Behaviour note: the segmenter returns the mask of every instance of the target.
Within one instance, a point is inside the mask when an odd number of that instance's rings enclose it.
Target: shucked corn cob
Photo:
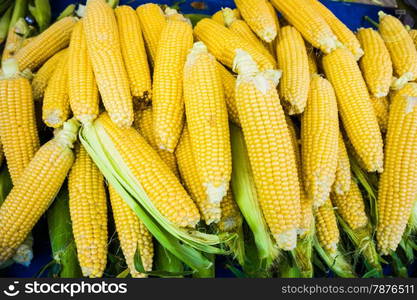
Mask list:
[[[98,169],[88,155],[85,149],[79,143],[75,149],[75,161],[68,176],[69,206],[74,237],[76,245],[78,258],[83,275],[92,278],[102,276],[107,263],[107,241],[108,237],[107,228],[107,210],[106,195],[103,177]]]
[[[123,61],[119,36],[116,19],[112,8],[103,0],[89,0],[86,9],[86,14],[84,18],[84,27],[87,43],[89,56],[92,62],[94,73],[103,103],[111,118],[117,125],[123,128],[131,126],[133,119],[133,106],[129,86],[129,82]]]
[[[318,239],[321,245],[325,250],[331,254],[335,254],[337,251],[337,247],[339,242],[340,236],[336,218],[332,204],[330,200],[331,199],[327,199],[324,204],[315,211],[316,229]]]
[[[389,115],[389,109],[390,103],[389,105],[388,97],[383,97],[379,98],[371,97],[371,101],[376,115],[381,132],[385,133],[387,130]]]
[[[296,246],[297,236],[297,231],[300,221],[300,189],[294,152],[284,114],[279,102],[279,98],[273,81],[266,78],[259,70],[257,65],[248,53],[238,49],[233,67],[239,73],[236,85],[236,100],[239,116],[247,145],[249,157],[253,171],[255,183],[261,207],[267,223],[280,249],[291,250]]]
[[[216,22],[221,25],[225,25],[225,23],[223,9],[222,9],[218,11],[211,16],[211,19],[215,21]],[[233,13],[236,18],[237,19],[241,19],[241,17],[240,13],[238,9],[232,9]],[[227,9],[231,9],[229,8],[224,8]]]
[[[410,217],[413,205],[417,197],[417,169],[415,163],[417,159],[417,83],[408,83],[401,89],[392,95],[386,142],[386,155],[385,162],[386,166],[379,183],[378,204],[378,217],[377,234],[378,246],[382,254],[388,254],[392,251],[395,251],[401,239],[408,221]]]
[[[184,96],[186,112],[186,116],[190,138],[198,173],[203,184],[209,201],[215,203],[220,202],[226,194],[229,187],[232,165],[227,109],[225,101],[221,75],[217,67],[217,63],[214,57],[208,53],[207,48],[202,42],[196,42],[187,57],[184,70]]]
[[[376,116],[374,112],[366,85],[359,68],[352,54],[346,48],[340,48],[323,57],[323,64],[326,75],[333,86],[337,97],[339,112],[348,136],[353,146],[369,172],[382,172],[383,168],[383,143]]]
[[[217,62],[217,66],[220,72],[222,80],[224,92],[224,95],[227,107],[228,114],[231,121],[240,126],[240,123],[237,110],[235,97],[235,93],[236,79],[233,74],[227,70],[224,66]]]
[[[225,232],[231,232],[241,226],[243,220],[238,206],[236,202],[233,197],[230,187],[228,191],[221,204],[221,218],[219,224],[218,224],[220,231]]]
[[[333,189],[334,193],[341,195],[348,193],[350,189],[351,176],[350,163],[347,151],[343,137],[341,132],[339,130],[338,139],[337,164],[335,180],[333,185]]]
[[[74,120],[70,120],[64,124],[64,128],[56,134],[54,138],[42,146],[35,155],[16,183],[4,202],[0,208],[0,263],[2,263],[12,255],[23,241],[36,223],[46,210],[58,192],[74,160],[74,156],[71,149],[73,142],[77,139],[78,123]]]

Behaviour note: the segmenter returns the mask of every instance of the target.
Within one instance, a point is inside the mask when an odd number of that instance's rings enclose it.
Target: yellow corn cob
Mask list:
[[[379,185],[378,202],[378,215],[377,238],[379,248],[382,254],[389,254],[390,251],[395,251],[401,239],[411,214],[412,208],[414,203],[417,198],[417,169],[415,163],[417,159],[417,83],[408,83],[403,88],[392,95],[391,101],[390,112],[386,142],[386,157],[385,159],[386,167],[381,176]]]
[[[231,189],[229,189],[228,192],[221,203],[221,218],[218,226],[219,226],[220,231],[225,232],[230,232],[241,226],[243,220],[238,206],[233,197]]]
[[[45,62],[41,68],[37,72],[34,76],[32,83],[32,88],[33,96],[35,100],[40,100],[43,96],[49,81],[55,70],[58,64],[68,51],[69,50],[65,49],[57,53]]]
[[[368,224],[368,218],[365,211],[364,198],[363,200],[361,192],[355,181],[351,180],[350,189],[348,193],[344,195],[339,195],[335,193],[331,193],[331,200],[336,210],[340,215],[345,222],[354,230],[364,227]]]
[[[237,19],[236,18],[232,9],[228,8],[224,8],[223,12],[225,24],[229,29],[248,42],[260,52],[264,54],[265,56],[269,56],[270,54],[269,50],[268,50],[251,29],[245,21]]]
[[[198,173],[206,190],[209,201],[214,203],[220,202],[226,194],[228,189],[231,176],[231,152],[228,121],[227,109],[225,101],[221,75],[217,67],[215,58],[207,52],[207,47],[201,42],[196,42],[187,57],[184,70],[184,97],[187,122],[193,151],[195,158]]]
[[[272,4],[271,5],[270,1],[266,1],[266,4],[270,12],[270,13],[273,17],[274,22],[277,29],[277,35],[279,34],[280,28],[280,24],[277,12],[276,11]]]
[[[145,42],[146,48],[149,54],[152,65],[154,65],[156,58],[157,51],[161,33],[166,24],[166,21],[164,13],[158,5],[152,3],[148,3],[140,6],[136,9],[139,19]]]
[[[222,213],[221,206],[225,200],[221,203],[212,203],[208,200],[205,189],[198,173],[193,150],[191,144],[189,133],[187,126],[184,127],[180,140],[176,149],[175,154],[178,164],[179,169],[184,185],[192,198],[200,210],[202,218],[208,226],[212,223],[217,223],[220,221]]]
[[[337,165],[336,171],[336,175],[334,183],[332,188],[334,193],[341,195],[348,193],[350,189],[351,175],[350,167],[350,163],[347,151],[343,137],[341,132],[339,132],[338,139]]]
[[[378,122],[381,132],[385,133],[387,130],[389,114],[389,103],[387,97],[376,98],[371,96],[371,100],[374,110],[375,113],[377,117]]]
[[[84,32],[83,20],[81,20],[74,27],[69,48],[68,59],[68,93],[71,110],[76,118],[80,121],[85,124],[94,120],[98,116],[99,110],[99,100],[98,89],[96,84],[91,62],[88,54],[86,38]]]
[[[128,266],[130,273],[133,278],[143,278],[147,276],[136,271],[134,260],[136,252],[138,249],[140,252],[142,263],[145,271],[152,271],[152,267],[154,251],[153,247],[152,236],[143,223],[139,220],[137,216],[123,199],[119,196],[114,188],[110,184],[108,188],[109,190],[110,198],[116,229],[125,260]]]
[[[325,203],[315,211],[316,231],[318,240],[320,244],[325,250],[331,254],[336,254],[338,242],[339,244],[340,235],[334,210],[330,199],[327,199]]]
[[[53,24],[46,30],[40,34],[18,52],[15,56],[18,62],[21,72],[27,68],[33,71],[42,64],[50,57],[60,50],[64,48],[69,44],[72,30],[75,24],[77,19],[73,17],[66,17]]]
[[[333,86],[335,90],[338,102],[338,106],[344,127],[353,146],[369,172],[382,172],[383,168],[383,143],[376,116],[373,110],[366,84],[362,76],[359,68],[352,54],[346,48],[340,48],[323,57],[323,64],[326,75]]]
[[[289,131],[285,120],[285,116],[280,104],[274,82],[260,73],[257,65],[248,53],[238,49],[235,60],[235,69],[238,73],[236,88],[236,102],[252,168],[259,201],[267,223],[280,249],[292,250],[296,245],[297,236],[300,220],[300,188],[294,152]]]
[[[168,166],[175,175],[179,177],[176,159],[174,154],[161,149],[157,146],[154,135],[153,128],[153,116],[152,108],[148,108],[142,111],[138,110],[135,111],[140,111],[140,116],[135,117],[135,121],[134,126],[145,139],[152,148],[158,153],[161,158]]]
[[[72,226],[77,252],[78,259],[83,275],[92,278],[102,277],[105,268],[107,263],[107,242],[108,238],[107,227],[107,210],[106,195],[103,177],[100,172],[83,147],[79,143],[75,148],[75,160],[68,177],[69,204]]]
[[[224,92],[225,99],[227,107],[229,118],[232,122],[239,126],[240,126],[240,122],[238,116],[235,97],[235,91],[236,79],[232,73],[227,70],[224,66],[217,62],[217,66],[220,72],[222,80]]]
[[[302,153],[306,190],[313,203],[313,207],[320,207],[329,197],[330,191],[335,179],[337,164],[338,138],[339,130],[339,123],[336,97],[332,85],[326,80],[317,74],[312,76],[308,101],[305,112],[302,116],[302,139]]]
[[[117,24],[112,8],[103,0],[89,0],[86,9],[86,14],[84,20],[84,29],[86,36],[89,56],[91,60],[98,87],[103,103],[111,118],[119,127],[125,128],[131,126],[133,119],[133,106],[129,86],[129,80],[124,65],[121,50]]]
[[[243,18],[257,35],[264,41],[268,43],[273,41],[277,35],[277,29],[273,14],[271,12],[266,3],[266,0],[235,0],[235,3],[239,10]]]
[[[205,18],[199,22],[194,29],[194,33],[197,39],[205,43],[212,54],[221,62],[225,65],[230,68],[233,66],[233,61],[235,54],[235,50],[241,49],[249,53],[255,60],[262,70],[270,70],[276,68],[276,62],[272,55],[266,56],[245,40],[229,29],[221,25],[210,19]]]
[[[119,31],[122,53],[129,79],[131,93],[133,97],[145,100],[151,99],[151,77],[141,29],[137,15],[133,9],[129,6],[124,5],[122,6],[118,6],[115,10],[115,14],[117,19]]]
[[[311,5],[309,5],[303,0],[284,1],[280,0],[271,0],[271,2],[276,9],[282,13],[286,20],[298,30],[303,36],[313,47],[321,49],[325,53],[329,53],[337,47],[338,42],[337,38],[332,31],[330,27],[322,17],[319,12],[314,9]]]
[[[134,177],[139,181],[150,199],[158,210],[170,221],[178,226],[184,227],[189,226],[194,226],[200,221],[199,213],[197,208],[182,186],[177,178],[159,156],[139,133],[133,127],[125,129],[118,128],[110,119],[107,113],[102,113],[96,121],[96,125],[104,128],[124,162],[131,172]]]
[[[370,92],[375,97],[383,97],[388,95],[389,89],[391,84],[393,73],[391,58],[387,48],[379,33],[371,28],[360,28],[358,31],[357,36],[365,52],[364,56],[360,59],[360,66]]]
[[[409,30],[409,34],[411,37],[413,41],[415,46],[417,47],[417,30],[415,29],[411,30]]]
[[[392,87],[397,90],[409,81],[413,81],[417,79],[417,51],[412,39],[403,25],[400,20],[393,16],[384,13],[380,10],[379,14],[380,22],[379,27],[379,31],[382,37],[383,38],[391,56],[394,72],[398,79],[394,81]]]
[[[1,141],[3,145],[8,167],[14,185],[39,148],[39,140],[36,121],[34,104],[32,98],[31,86],[28,79],[20,76],[17,72],[15,74],[5,78],[0,79],[0,131]],[[14,66],[17,68],[16,61]],[[2,69],[5,70],[5,64]]]
[[[40,148],[15,184],[13,188],[0,208],[0,263],[2,263],[12,256],[18,247],[25,239],[33,227],[46,210],[58,192],[75,158],[71,149],[73,143],[77,137],[78,124],[73,120],[64,124],[64,129],[59,132],[53,139],[45,144]]]
[[[20,18],[12,28],[10,28],[8,34],[5,46],[2,55],[1,60],[4,61],[9,58],[13,57],[23,46],[23,42],[28,34],[29,32],[29,28],[27,24],[23,18]]]
[[[342,22],[324,5],[318,0],[306,0],[306,5],[311,5],[316,12],[318,12],[325,21],[329,25],[339,41],[352,53],[354,57],[358,60],[364,55],[364,51],[361,47],[361,45],[353,32]]]
[[[307,101],[310,80],[308,58],[306,48],[303,40],[299,32],[293,26],[286,26],[281,29],[277,41],[277,52],[278,66],[283,72],[279,87],[280,89],[280,95],[290,115],[295,114],[299,114],[303,112]]]
[[[310,75],[312,75],[318,73],[317,58],[314,48],[310,45],[309,44],[306,48],[307,52],[309,69]]]
[[[23,40],[22,44],[22,48],[29,44],[31,42],[36,38],[36,36],[32,36],[34,37],[27,38]]]
[[[223,10],[225,9],[229,9],[231,8],[225,8],[220,10],[215,13],[211,16],[211,19],[219,24],[224,26],[225,24],[224,18],[224,14]],[[240,13],[238,9],[231,9],[233,13],[236,19],[241,19],[241,17]]]
[[[182,91],[183,71],[187,53],[192,46],[193,40],[191,25],[184,21],[168,20],[167,24],[162,32],[156,61],[153,82],[153,112],[154,131],[156,142],[158,147],[167,151],[173,152],[180,136],[183,125],[184,113],[184,105]]]
[[[70,106],[68,94],[68,56],[69,52],[67,52],[61,59],[53,73],[48,83],[48,85],[45,91],[42,109],[42,118],[45,124],[50,127],[57,128],[61,126],[69,118],[70,112]]]

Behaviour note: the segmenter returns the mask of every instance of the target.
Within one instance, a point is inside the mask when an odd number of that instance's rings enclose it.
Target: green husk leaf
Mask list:
[[[291,254],[299,272],[299,277],[306,278],[313,278],[314,271],[312,254],[313,256],[313,247],[314,229],[312,229],[310,233],[303,237],[298,237],[297,247],[291,251]]]
[[[396,276],[397,277],[404,278],[408,278],[408,272],[407,268],[403,263],[401,259],[398,255],[397,253],[393,252],[390,255],[392,259],[392,263],[391,264],[394,271],[394,273]]]
[[[108,4],[109,5],[113,8],[114,8],[119,5],[119,0],[106,0],[106,1]]]
[[[298,278],[302,277],[300,272],[299,270],[292,260],[292,258],[291,257],[286,255],[284,259],[281,259],[279,269],[280,277],[283,278]]]
[[[34,17],[39,27],[39,31],[42,32],[49,27],[49,26],[51,22],[51,8],[49,2],[49,0],[34,0],[34,5],[30,4],[29,5],[29,10],[30,12]]]
[[[233,255],[233,257],[237,260],[240,265],[244,265],[246,257],[245,254],[245,245],[244,234],[242,224],[240,224],[235,230],[234,232],[236,233],[237,237],[234,239],[226,243],[228,247]]]
[[[184,17],[189,19],[194,27],[199,21],[200,21],[205,18],[209,18],[211,17],[210,15],[202,14],[185,14]]]
[[[75,12],[76,5],[74,4],[70,4],[61,12],[56,21],[58,21],[68,16],[73,16]]]
[[[28,4],[28,0],[15,0],[15,3],[12,16],[10,20],[9,27],[9,28],[13,28],[13,27],[20,18],[25,18],[25,17],[27,10]]]
[[[232,157],[233,163],[231,184],[234,197],[244,217],[254,236],[255,243],[258,250],[258,254],[260,261],[260,269],[267,269],[271,267],[274,261],[278,256],[279,252],[273,240],[268,227],[265,221],[257,199],[256,190],[244,139],[241,129],[230,123],[230,127],[232,150]]]
[[[211,254],[205,254],[206,257],[212,262],[212,266],[210,268],[196,272],[193,274],[192,275],[193,278],[215,278],[215,255]]]
[[[13,6],[10,6],[1,18],[0,21],[0,44],[3,43],[6,38],[8,33],[11,16],[13,10]]]
[[[154,263],[156,271],[160,271],[173,273],[182,274],[182,275],[177,276],[178,278],[183,277],[184,271],[184,266],[182,262],[175,256],[165,249],[161,244],[157,243],[155,243],[155,255],[154,257],[155,263]]]
[[[0,15],[2,15],[6,10],[10,8],[10,6],[13,6],[13,1],[15,0],[5,0],[7,1],[2,1],[0,4]]]

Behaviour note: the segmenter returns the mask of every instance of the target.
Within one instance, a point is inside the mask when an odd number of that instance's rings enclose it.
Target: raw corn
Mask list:
[[[300,221],[300,188],[294,152],[289,131],[285,120],[285,116],[280,104],[278,94],[273,81],[266,78],[260,71],[254,60],[245,52],[238,49],[233,67],[238,73],[236,88],[236,102],[252,168],[259,201],[265,218],[278,247],[285,250],[295,249],[297,238],[297,231]]]
[[[233,197],[230,187],[228,191],[221,204],[221,217],[220,221],[218,225],[221,232],[231,232],[236,229],[242,225],[242,217],[238,206]]]
[[[202,19],[194,28],[194,33],[197,39],[203,42],[208,48],[209,52],[215,56],[217,60],[218,60],[226,66],[232,68],[236,50],[241,49],[249,53],[257,63],[262,71],[276,69],[276,63],[274,57],[271,55],[266,56],[249,43],[234,32],[210,19]]]
[[[346,48],[339,48],[323,57],[323,64],[326,75],[333,86],[337,97],[339,111],[342,119],[343,125],[352,144],[355,150],[364,163],[368,172],[383,172],[383,145],[382,138],[366,85],[359,68],[352,54]],[[345,78],[349,78],[348,82]]]
[[[134,98],[147,101],[151,99],[152,95],[151,76],[150,72],[140,24],[137,14],[130,6],[123,5],[116,8],[115,13],[118,24],[121,46],[122,54],[129,79],[131,93]]]
[[[201,42],[196,42],[187,57],[184,69],[184,99],[189,133],[198,173],[206,192],[209,201],[213,203],[220,203],[227,192],[231,176],[232,164],[227,109],[224,94],[221,75],[217,67],[217,63],[214,57],[208,53],[207,47]]]
[[[113,143],[115,148],[123,160],[123,162],[129,169],[133,177],[139,181],[150,199],[158,210],[171,222],[177,226],[186,227],[186,226],[193,227],[199,222],[200,218],[198,210],[192,200],[181,185],[177,178],[159,156],[139,133],[133,128],[122,129],[118,127],[112,122],[107,113],[103,113],[95,120],[96,125],[104,129]]]
[[[337,103],[336,97],[332,86],[329,81],[317,74],[312,76],[309,95],[305,112],[302,116],[301,127],[302,155],[305,187],[309,197],[313,202],[313,207],[317,208],[324,204],[329,197],[330,192],[335,179],[335,175],[337,167],[337,157],[338,145],[339,125]]]
[[[81,19],[74,27],[69,48],[68,59],[68,94],[70,106],[75,117],[84,124],[91,122],[98,116],[99,110],[99,100],[98,89],[96,84],[92,66],[88,53],[86,37],[85,37],[83,21]]]
[[[316,231],[318,240],[320,244],[325,250],[331,254],[337,253],[337,247],[340,239],[340,235],[335,214],[330,198],[325,203],[315,211]]]
[[[226,103],[229,119],[234,123],[240,127],[240,123],[237,110],[235,97],[235,93],[236,79],[233,74],[229,71],[221,64],[217,62],[217,68],[219,69],[223,85],[224,95]]]
[[[381,35],[385,42],[391,56],[395,76],[398,77],[392,84],[392,89],[400,89],[403,85],[409,81],[413,81],[417,79],[417,50],[412,39],[403,25],[400,20],[393,16],[384,13],[380,10],[379,15],[380,23],[378,28]]]
[[[153,112],[154,134],[158,147],[169,152],[173,152],[176,146],[182,130],[184,117],[184,104],[182,88],[183,76],[183,71],[187,53],[192,46],[193,42],[192,30],[191,25],[184,21],[168,20],[167,24],[161,34],[160,42],[155,63],[155,69],[153,77]]]
[[[109,189],[110,198],[116,229],[125,260],[128,266],[130,273],[133,278],[142,278],[147,277],[146,274],[139,273],[135,267],[134,260],[137,249],[139,250],[143,266],[145,271],[152,271],[153,258],[154,252],[152,236],[143,223],[139,220],[137,216],[124,200],[119,196],[113,186],[109,185],[108,189]]]
[[[147,51],[149,54],[152,65],[153,65],[156,59],[157,51],[161,33],[166,24],[165,16],[161,8],[157,5],[153,3],[148,3],[138,7],[136,10],[140,23]]]
[[[268,43],[273,41],[277,35],[277,27],[275,22],[274,17],[267,5],[265,0],[235,0],[235,3],[244,20],[245,20],[254,32],[264,41]]]
[[[47,126],[54,128],[60,127],[70,116],[70,107],[68,91],[68,55],[68,51],[61,59],[53,73],[49,81],[45,91],[42,108],[42,119]]]
[[[112,8],[103,0],[89,0],[86,9],[86,13],[84,19],[84,29],[86,36],[89,56],[91,60],[97,84],[103,103],[111,118],[120,128],[128,128],[133,122],[133,107],[128,78],[123,61],[119,36],[116,19]]]
[[[68,176],[69,204],[72,226],[77,252],[78,260],[84,277],[97,278],[102,277],[107,263],[107,244],[108,240],[107,223],[107,203],[103,177],[100,172],[83,147],[78,143],[75,148],[75,161]]]
[[[377,239],[380,252],[385,255],[395,250],[400,242],[411,214],[413,205],[417,196],[417,168],[414,166],[417,159],[417,83],[408,83],[404,87],[393,94],[391,98],[390,114],[386,139],[386,155],[385,162],[386,166],[379,183]]]
[[[223,9],[222,9],[218,11],[211,16],[211,19],[215,21],[216,22],[221,25],[225,25],[224,18],[224,16]],[[232,9],[233,13],[236,18],[237,19],[241,19],[241,17],[240,13],[238,9]],[[223,8],[226,9],[231,9],[229,8]]]
[[[342,133],[339,130],[338,139],[337,164],[335,180],[333,186],[332,191],[336,194],[343,195],[349,192],[350,189],[351,177],[350,163],[349,158],[345,144]]]
[[[288,112],[290,115],[303,113],[307,100],[310,80],[308,58],[306,48],[303,40],[299,32],[293,26],[285,26],[281,28],[277,41],[277,56],[279,69],[283,71],[279,86],[280,95]]]
[[[303,36],[313,47],[318,48],[325,53],[329,53],[338,47],[338,43],[337,38],[332,31],[330,27],[323,18],[318,11],[317,11],[310,5],[306,5],[307,3],[303,0],[284,1],[280,0],[271,0],[271,2],[276,9],[283,14],[286,20],[300,32]]]
[[[387,97],[376,98],[371,96],[371,100],[378,122],[381,132],[385,133],[387,130],[389,115],[389,107],[390,105]]]
[[[19,65],[19,70],[23,71],[28,68],[32,71],[36,70],[41,65],[52,56],[60,50],[68,46],[70,39],[72,30],[77,20],[75,17],[66,17],[51,25],[48,29],[41,33],[28,44],[21,49],[15,56]]]
[[[46,210],[60,189],[74,160],[74,156],[71,149],[73,142],[77,139],[78,123],[74,120],[70,120],[64,124],[64,128],[56,134],[54,138],[42,146],[37,152],[15,184],[5,201],[0,208],[0,263],[2,263],[12,256],[18,247],[24,240],[33,227]]]
[[[388,95],[391,83],[392,82],[393,70],[391,58],[388,50],[382,38],[378,32],[371,28],[360,28],[358,31],[357,36],[365,52],[364,56],[360,59],[360,66],[369,90],[372,96],[377,97],[384,97]]]
[[[196,204],[200,211],[202,218],[208,226],[212,223],[217,223],[220,221],[222,214],[221,206],[226,200],[225,198],[220,205],[220,203],[211,203],[208,199],[205,189],[198,173],[193,150],[191,144],[189,133],[187,126],[184,127],[180,140],[176,149],[175,154],[178,163],[178,167],[185,187]]]

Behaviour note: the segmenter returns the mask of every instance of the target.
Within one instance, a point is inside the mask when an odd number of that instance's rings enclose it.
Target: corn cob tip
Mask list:
[[[217,186],[212,183],[203,183],[204,187],[205,185],[207,197],[210,203],[220,203],[225,196],[226,196],[229,185],[228,183],[223,183]]]
[[[29,34],[30,30],[29,26],[28,25],[24,19],[25,18],[19,18],[19,19],[14,26],[14,32],[19,34],[23,36],[27,36]]]
[[[262,72],[263,76],[265,76],[267,79],[272,81],[275,87],[278,86],[280,80],[282,76],[282,70],[273,70],[269,69]]]
[[[294,250],[297,244],[297,229],[291,229],[278,234],[274,235],[274,237],[277,243],[278,248],[288,251]]]
[[[272,43],[275,39],[277,35],[277,31],[276,28],[272,27],[266,27],[260,32],[260,36],[263,38],[261,39],[267,43]]]
[[[79,4],[77,9],[75,13],[76,15],[80,17],[84,17],[86,9],[86,5]]]
[[[32,234],[29,234],[25,240],[18,248],[16,252],[13,256],[13,260],[17,263],[26,267],[30,267],[29,266],[33,258],[33,238]]]
[[[227,26],[225,27],[230,27],[232,23],[236,20],[235,12],[230,8],[226,7],[227,8],[222,8],[223,17],[224,21],[224,24]]]
[[[379,10],[378,15],[380,21],[385,17],[389,14],[384,13],[386,12],[380,11]]]
[[[197,42],[195,42],[193,46],[190,50],[187,56],[185,67],[186,68],[194,64],[195,63],[195,59],[201,54],[209,52],[208,51],[206,46],[203,42],[199,41]]]
[[[78,130],[80,126],[80,123],[74,118],[73,118],[65,122],[64,123],[62,128],[59,129],[54,132],[55,137],[54,138],[57,142],[64,146],[69,148],[73,148],[73,144],[77,139]]]
[[[233,71],[239,74],[238,78],[239,77],[253,77],[259,73],[259,69],[258,66],[249,53],[241,49],[236,49],[235,52],[235,57],[233,61]]]
[[[400,78],[394,77],[393,78],[391,86],[392,91],[393,90],[399,90],[403,88],[408,82],[413,80],[414,76],[414,74],[410,72],[405,72]]]
[[[329,53],[338,48],[344,47],[342,43],[339,42],[335,36],[331,37],[326,37],[320,40],[319,41],[320,45],[322,45],[322,48],[325,53]]]
[[[174,15],[179,14],[177,10],[177,9],[172,8],[170,7],[166,7],[164,11],[164,12],[166,16],[170,16]]]
[[[10,58],[2,62],[2,73],[0,79],[9,79],[17,76],[21,76],[26,78],[30,80],[33,76],[33,75],[29,69],[26,69],[22,71],[20,71],[18,65],[18,61],[14,58]]]
[[[406,114],[408,114],[413,112],[415,107],[417,104],[417,97],[409,96],[405,98],[407,99],[406,111]]]

